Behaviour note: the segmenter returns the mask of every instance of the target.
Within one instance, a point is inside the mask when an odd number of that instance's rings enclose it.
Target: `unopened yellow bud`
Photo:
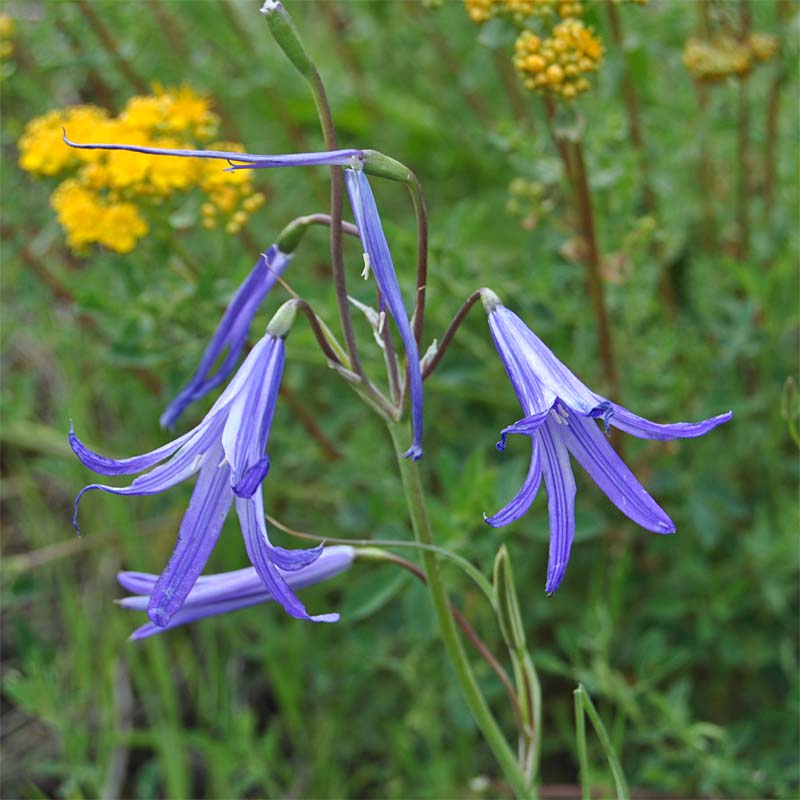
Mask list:
[[[560,84],[564,78],[564,71],[559,65],[554,64],[547,68],[546,74],[548,82],[552,84]]]

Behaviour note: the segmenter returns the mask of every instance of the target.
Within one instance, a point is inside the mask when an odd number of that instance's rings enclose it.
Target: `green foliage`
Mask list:
[[[191,206],[125,257],[98,250],[83,260],[69,255],[47,199],[52,183],[32,180],[17,168],[15,142],[30,117],[67,104],[92,101],[117,111],[135,91],[74,3],[14,3],[14,54],[0,65],[2,85],[3,440],[3,797],[478,797],[507,792],[447,669],[425,588],[384,564],[357,564],[349,574],[303,593],[311,613],[339,608],[344,619],[336,626],[302,625],[269,605],[206,621],[136,645],[125,640],[139,620],[114,606],[118,569],[159,571],[168,558],[189,487],[146,499],[88,496],[81,509],[84,538],[75,539],[70,524],[73,496],[90,477],[64,446],[70,418],[89,443],[121,457],[164,442],[157,420],[167,400],[191,372],[224,304],[263,248],[297,215],[326,210],[325,170],[258,172],[269,202],[248,222],[248,241],[194,226]],[[658,200],[656,212],[645,210],[637,153],[630,143],[620,84],[624,55],[612,45],[601,7],[592,13],[607,46],[607,61],[579,106],[601,244],[610,275],[607,291],[625,405],[656,420],[697,419],[733,408],[734,420],[705,439],[671,443],[626,442],[626,458],[678,525],[677,537],[653,537],[618,514],[584,475],[578,477],[576,545],[564,584],[554,598],[544,597],[548,521],[542,496],[525,518],[506,530],[491,530],[482,520],[513,496],[527,469],[527,442],[511,441],[505,455],[494,451],[497,432],[520,413],[479,309],[471,314],[426,390],[426,455],[422,466],[437,541],[490,573],[499,545],[508,546],[529,647],[541,678],[543,701],[542,781],[579,784],[571,692],[579,681],[594,700],[631,787],[678,797],[791,797],[800,791],[797,770],[797,457],[783,385],[798,378],[796,32],[778,26],[772,2],[754,4],[755,26],[782,35],[785,69],[778,134],[776,203],[768,217],[763,197],[766,100],[776,69],[767,64],[748,81],[751,117],[752,245],[749,257],[735,257],[736,83],[714,86],[704,111],[679,57],[694,20],[678,2],[644,6],[620,6],[645,133],[648,175]],[[517,119],[500,75],[511,39],[499,23],[479,32],[456,2],[432,9],[410,3],[288,3],[329,92],[342,146],[373,147],[408,164],[422,180],[431,216],[431,260],[425,346],[442,332],[465,296],[488,284],[588,383],[603,391],[591,306],[575,251],[570,199],[538,100],[523,96],[525,119]],[[410,539],[411,533],[389,442],[380,425],[323,363],[308,327],[300,319],[288,340],[285,401],[279,404],[271,441],[272,470],[265,485],[268,512],[297,529],[334,537]],[[118,52],[141,79],[210,91],[229,130],[255,152],[285,152],[322,147],[308,90],[270,37],[254,2],[90,3],[118,43]],[[403,185],[375,180],[375,191],[406,297],[411,295],[416,244],[410,203]],[[336,322],[323,229],[308,233],[285,277],[331,326]],[[498,625],[481,592],[448,563],[442,566],[454,600],[498,657],[506,657]],[[704,141],[716,166],[711,193],[720,238],[707,249],[697,164]],[[541,184],[530,225],[506,211],[509,183],[518,176]],[[236,523],[229,519],[209,567],[216,571],[247,563]],[[503,688],[472,650],[480,684],[508,732],[514,723]],[[358,280],[363,261],[356,243],[344,244],[353,295],[374,303],[373,286]],[[593,785],[614,792],[600,745],[590,732],[587,743]],[[379,380],[383,364],[365,320],[355,319],[368,368]],[[265,303],[253,329],[260,331],[287,295],[281,289]],[[662,267],[675,290],[675,315],[665,313]],[[327,445],[309,432],[291,406],[315,417]]]

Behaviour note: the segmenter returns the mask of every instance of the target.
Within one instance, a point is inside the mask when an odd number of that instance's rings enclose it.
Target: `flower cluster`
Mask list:
[[[515,43],[514,65],[523,78],[525,86],[530,89],[549,93],[570,99],[587,90],[589,85],[586,75],[597,70],[603,57],[603,46],[594,33],[594,28],[585,26],[579,19],[566,19],[554,28],[551,36],[543,40],[528,29],[522,32]]]
[[[95,242],[119,253],[130,252],[148,231],[147,212],[172,197],[198,188],[208,197],[201,207],[204,227],[214,228],[222,218],[229,233],[238,233],[250,214],[264,203],[264,194],[254,193],[250,174],[238,172],[226,173],[203,162],[178,158],[164,159],[156,163],[140,153],[77,150],[66,147],[62,141],[63,129],[77,140],[124,141],[134,145],[183,149],[207,142],[216,135],[219,121],[211,109],[209,99],[184,86],[173,90],[156,87],[153,94],[132,97],[118,116],[112,117],[104,109],[93,106],[78,106],[52,111],[29,122],[19,142],[20,166],[33,175],[65,177],[50,199],[72,249],[79,253]],[[223,143],[218,148],[234,151],[242,148],[237,143]]]
[[[508,198],[506,204],[506,209],[509,214],[520,219],[520,226],[526,230],[532,230],[536,228],[541,217],[553,211],[555,204],[551,197],[547,197],[547,189],[544,184],[536,180],[531,180],[518,176],[511,181],[508,188]]]
[[[509,16],[520,23],[533,15],[545,17],[557,14],[563,19],[578,17],[583,13],[583,7],[580,0],[465,0],[465,6],[470,19],[474,22],[480,24],[485,22],[494,16]]]
[[[740,77],[745,75],[758,63],[767,61],[775,57],[779,51],[779,44],[777,38],[770,34],[755,32],[743,41],[727,34],[722,34],[710,40],[691,38],[686,42],[682,58],[685,68],[700,82],[717,82],[729,77]]]

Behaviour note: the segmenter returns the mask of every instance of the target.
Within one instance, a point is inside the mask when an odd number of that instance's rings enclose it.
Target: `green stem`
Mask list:
[[[582,800],[591,800],[591,792],[589,776],[589,768],[586,741],[585,724],[585,714],[583,702],[583,689],[580,687],[573,691],[576,732],[576,744],[579,766]]]
[[[584,710],[589,717],[602,746],[610,767],[615,783],[618,800],[629,800],[630,794],[621,764],[615,751],[607,731],[591,699],[581,683],[574,692],[576,703],[580,701]]]
[[[458,635],[436,556],[426,550],[422,550],[422,558],[428,581],[428,586],[444,645],[463,695],[478,726],[518,798],[527,798],[530,794],[524,776],[510,747],[492,714],[476,680]],[[415,536],[418,542],[427,545],[434,544],[417,462],[403,457],[407,432],[405,425],[389,423],[388,427],[396,453],[403,486]]]

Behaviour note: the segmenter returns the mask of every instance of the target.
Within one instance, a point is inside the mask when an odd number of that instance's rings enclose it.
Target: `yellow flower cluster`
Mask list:
[[[507,212],[513,216],[520,218],[520,226],[526,230],[534,230],[543,216],[553,211],[555,205],[552,199],[546,196],[546,188],[541,182],[518,176],[513,179],[509,185],[506,206]]]
[[[37,176],[68,175],[50,199],[72,249],[79,251],[96,242],[120,253],[130,252],[149,229],[142,212],[178,194],[198,188],[209,197],[202,206],[203,226],[215,227],[222,217],[228,232],[236,234],[265,199],[262,193],[253,193],[251,172],[225,172],[220,162],[178,157],[159,157],[124,151],[81,150],[70,148],[62,140],[62,128],[76,142],[119,143],[173,149],[198,149],[217,133],[219,118],[211,111],[210,100],[186,87],[170,90],[155,86],[153,94],[132,97],[118,116],[113,118],[103,109],[92,106],[78,106],[52,111],[29,122],[18,143],[21,168]],[[216,143],[208,149],[243,150],[237,143]]]
[[[479,24],[488,21],[492,16],[505,15],[510,16],[520,22],[533,15],[539,15],[544,16],[556,13],[563,19],[580,16],[583,12],[583,7],[580,0],[465,0],[465,6],[470,19],[474,22]]]
[[[709,82],[719,81],[732,76],[744,76],[756,63],[770,60],[776,56],[779,50],[777,37],[764,33],[752,33],[746,41],[741,41],[730,35],[720,35],[711,40],[691,38],[686,43],[683,54],[683,63],[697,80]]]
[[[581,20],[566,19],[554,28],[551,36],[543,40],[528,29],[522,32],[515,43],[514,65],[522,76],[525,86],[530,89],[555,94],[567,99],[573,98],[590,88],[586,74],[597,70],[603,56],[603,48],[592,27],[586,27]]]
[[[13,55],[14,49],[12,39],[14,31],[14,21],[8,14],[0,14],[0,61],[4,61]]]

